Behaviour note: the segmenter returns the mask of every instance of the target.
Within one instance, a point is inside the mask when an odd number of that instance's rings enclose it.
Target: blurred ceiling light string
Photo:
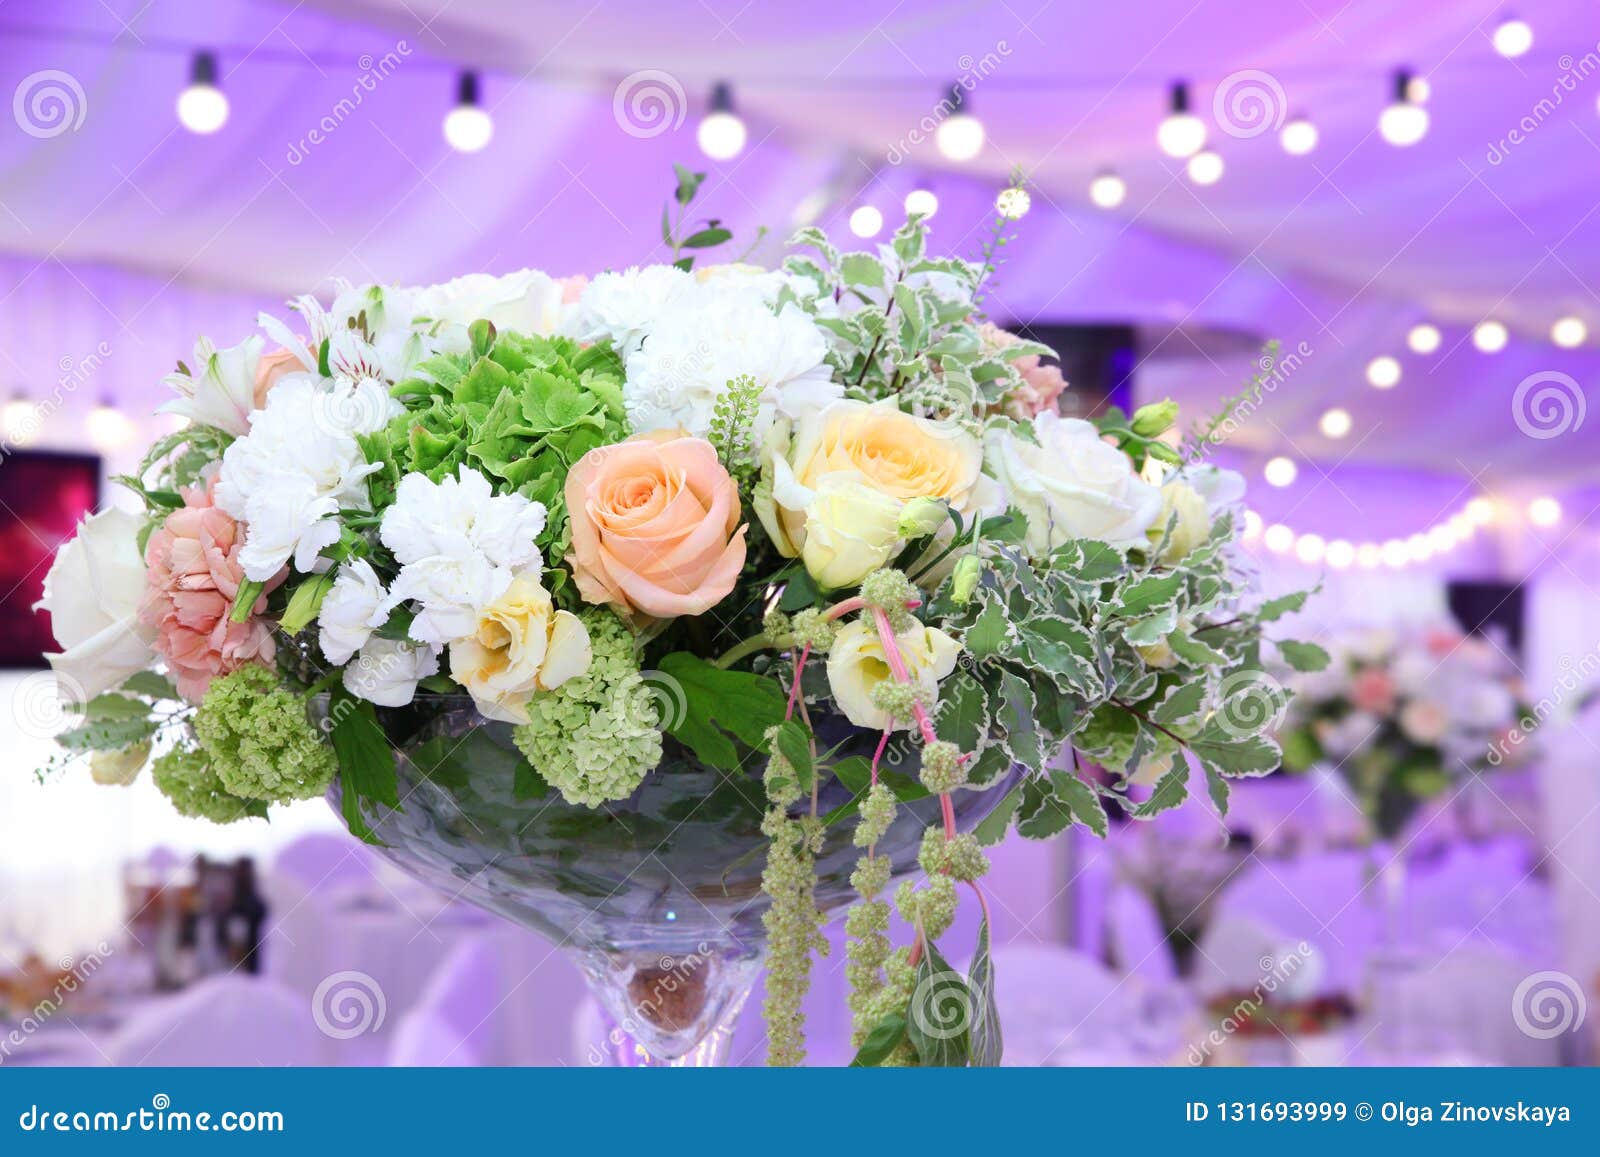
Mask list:
[[[1169,88],[1169,112],[1159,125],[1157,135],[1158,144],[1167,155],[1177,159],[1189,158],[1198,153],[1206,142],[1207,130],[1204,122],[1190,110],[1190,96],[1188,82],[1176,81]]]
[[[731,85],[725,81],[719,81],[713,86],[707,115],[699,123],[696,133],[698,145],[704,154],[713,160],[726,161],[738,156],[744,149],[748,135],[745,123],[735,111]]]
[[[479,74],[471,70],[460,72],[457,83],[457,103],[444,118],[443,131],[446,141],[457,151],[469,154],[479,152],[489,144],[493,134],[493,123],[488,112],[481,105],[481,90]]]
[[[1429,115],[1422,103],[1423,97],[1411,72],[1402,68],[1392,76],[1393,96],[1391,103],[1384,108],[1379,119],[1379,132],[1387,142],[1397,147],[1409,147],[1421,141],[1428,131]]]
[[[176,113],[181,124],[191,132],[201,135],[209,135],[219,130],[227,123],[230,103],[217,85],[217,58],[213,52],[201,51],[194,55],[191,65],[189,84],[179,94],[176,104]]]
[[[1306,565],[1325,564],[1339,571],[1353,566],[1368,569],[1384,566],[1399,569],[1448,554],[1457,547],[1473,539],[1480,529],[1501,523],[1502,505],[1487,495],[1476,495],[1461,508],[1423,531],[1378,541],[1327,540],[1317,533],[1301,533],[1280,522],[1261,530],[1263,519],[1254,509],[1245,511],[1243,542],[1250,546],[1259,541],[1270,553],[1292,557]],[[1533,499],[1524,510],[1528,523],[1547,528],[1559,524],[1564,514],[1557,499],[1545,496]]]

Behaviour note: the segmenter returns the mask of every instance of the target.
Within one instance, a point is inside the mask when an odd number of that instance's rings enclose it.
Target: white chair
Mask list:
[[[309,1003],[272,980],[229,974],[210,978],[177,995],[152,1001],[138,1009],[106,1042],[105,1052],[115,1066],[304,1066],[325,1063],[327,1039],[316,1023]]]
[[[386,1063],[389,1067],[476,1067],[485,1063],[473,1047],[456,1028],[441,1016],[429,1010],[420,1009],[407,1014],[397,1027]]]
[[[1432,1056],[1465,1054],[1486,1063],[1516,1066],[1550,1066],[1562,1064],[1562,1037],[1541,1038],[1530,1034],[1522,1025],[1540,1026],[1530,1018],[1534,993],[1526,994],[1520,1009],[1513,1006],[1517,988],[1538,970],[1509,953],[1489,945],[1469,944],[1450,952],[1435,967],[1402,974],[1394,979],[1396,1016],[1402,1021],[1391,1034],[1401,1048],[1423,1063],[1433,1063]]]
[[[283,847],[273,858],[270,869],[272,875],[291,878],[308,890],[323,891],[351,883],[371,880],[375,870],[372,855],[364,846],[350,838],[327,833],[307,833]]]
[[[1039,944],[1015,944],[996,947],[991,954],[994,969],[996,1002],[1004,1032],[1003,1064],[1010,1066],[1069,1065],[1076,1054],[1091,1053],[1102,1059],[1113,1054],[1129,1065],[1165,1049],[1152,1044],[1144,1007],[1145,986],[1135,978],[1120,978],[1095,960],[1070,948]]]
[[[465,1063],[502,1063],[505,1055],[501,1042],[504,1019],[498,1014],[504,998],[504,973],[491,938],[473,935],[455,946],[429,979],[414,1007],[400,1019],[389,1064],[441,1066]]]

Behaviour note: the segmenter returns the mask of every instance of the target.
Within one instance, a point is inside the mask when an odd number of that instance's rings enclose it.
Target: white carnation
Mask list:
[[[689,297],[662,316],[644,347],[628,358],[624,402],[634,432],[681,428],[699,437],[708,434],[715,403],[734,379],[748,375],[761,387],[756,433],[766,430],[775,415],[793,418],[843,397],[826,361],[827,346],[822,333],[802,309],[790,302],[774,315],[758,294],[716,289]]]
[[[373,631],[385,621],[386,614],[380,610],[386,591],[367,559],[357,559],[342,566],[331,588],[323,599],[318,616],[321,650],[329,662],[335,665],[344,664],[367,643]]]
[[[487,320],[499,330],[531,335],[549,336],[558,332],[571,308],[564,304],[562,284],[539,270],[525,269],[502,276],[472,274],[438,285],[388,291],[387,306],[395,315],[408,314],[412,325],[423,324],[436,339],[443,352],[464,353],[470,348],[468,329],[474,321]]]
[[[639,350],[662,316],[671,308],[694,294],[697,282],[689,273],[670,265],[652,265],[644,267],[632,267],[623,272],[607,272],[597,275],[584,289],[575,312],[566,325],[566,333],[584,342],[609,341],[623,359]]]
[[[386,707],[404,707],[412,701],[419,681],[439,672],[438,648],[377,637],[369,639],[343,673],[342,680],[345,687],[352,695]]]
[[[481,609],[499,597],[519,572],[543,565],[536,540],[546,524],[546,507],[517,494],[497,495],[480,472],[462,465],[458,477],[447,477],[436,484],[422,474],[408,474],[399,481],[394,505],[384,514],[380,538],[402,567],[380,609],[384,615],[404,601],[415,601],[419,609],[409,632],[414,640],[444,645],[475,632]]]

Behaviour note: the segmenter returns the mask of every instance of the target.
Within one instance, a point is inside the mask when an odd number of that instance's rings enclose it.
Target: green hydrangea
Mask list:
[[[223,787],[233,795],[272,802],[315,798],[324,792],[338,769],[333,749],[309,722],[304,699],[284,687],[275,672],[257,664],[248,664],[212,682],[194,718],[194,733]]]
[[[206,819],[219,824],[231,823],[247,817],[265,817],[268,808],[264,802],[242,798],[227,791],[205,755],[198,750],[179,748],[158,757],[152,765],[152,776],[157,787],[168,799],[180,815]]]
[[[639,671],[631,632],[610,610],[588,610],[581,613],[591,641],[592,657],[588,672],[534,697],[528,705],[529,721],[513,730],[514,741],[541,777],[558,789],[568,803],[589,807],[629,797],[662,758],[662,736],[651,686]]]

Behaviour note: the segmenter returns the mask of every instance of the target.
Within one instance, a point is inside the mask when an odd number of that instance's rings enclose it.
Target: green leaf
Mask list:
[[[1199,667],[1210,667],[1223,665],[1228,662],[1228,656],[1223,652],[1213,648],[1196,638],[1181,631],[1176,630],[1167,635],[1167,642],[1179,660],[1188,665]]]
[[[1053,837],[1071,826],[1074,817],[1071,807],[1057,796],[1050,780],[1043,776],[1028,776],[1022,781],[1023,795],[1016,812],[1016,825],[1019,835],[1031,839],[1044,839]]]
[[[1207,702],[1207,686],[1205,680],[1196,678],[1184,683],[1172,686],[1160,702],[1148,711],[1148,715],[1154,722],[1170,727],[1182,727],[1199,720],[1205,710]]]
[[[811,745],[811,731],[796,718],[780,722],[773,745],[793,767],[800,789],[804,792],[810,792],[815,774]]]
[[[711,227],[693,233],[681,243],[682,247],[695,249],[714,247],[725,243],[733,237],[730,230],[720,227]]]
[[[693,200],[701,184],[706,179],[706,173],[697,173],[680,164],[674,164],[674,170],[677,182],[674,194],[675,199],[680,206],[687,206]]]
[[[907,1013],[907,1036],[924,1067],[966,1067],[970,1058],[970,1033],[974,1012],[974,1002],[965,980],[949,966],[930,941],[924,940],[925,951],[917,971],[917,981]]]
[[[878,1023],[867,1036],[848,1067],[873,1067],[881,1064],[907,1036],[907,1020],[903,1013],[891,1013]]]
[[[281,628],[292,637],[317,617],[322,602],[335,582],[335,570],[331,567],[327,572],[313,575],[297,585],[291,595],[280,621]]]
[[[330,691],[329,718],[332,722],[330,738],[340,769],[343,814],[352,833],[367,843],[380,843],[362,815],[361,804],[365,802],[400,808],[394,752],[377,720],[373,703],[352,697],[341,685],[335,685]]]
[[[672,711],[673,718],[663,720],[664,729],[693,750],[698,757],[713,766],[735,771],[740,765],[738,751],[729,736],[739,739],[747,748],[762,749],[766,730],[783,721],[788,700],[778,681],[770,676],[719,669],[688,652],[675,652],[660,659],[658,675],[671,680],[682,697],[682,709]]]
[[[1050,782],[1056,797],[1070,808],[1074,816],[1088,827],[1098,837],[1104,839],[1108,832],[1108,818],[1097,792],[1089,785],[1084,782],[1070,769],[1051,769]]]
[[[974,1013],[972,1018],[970,1060],[972,1067],[999,1067],[1003,1050],[1001,1026],[995,994],[988,922],[986,917],[980,923],[975,954],[969,969],[967,984],[972,997]]]
[[[65,750],[77,752],[92,751],[118,751],[148,739],[157,731],[157,724],[148,718],[142,717],[110,718],[87,722],[55,735],[55,742]]]
[[[230,616],[230,621],[237,623],[245,622],[250,616],[253,606],[264,590],[264,583],[248,579],[241,582],[238,588]]]
[[[1332,659],[1327,651],[1317,644],[1284,640],[1277,640],[1276,645],[1284,660],[1295,670],[1304,673],[1319,672],[1326,668]]]
[[[1285,615],[1300,611],[1313,591],[1307,590],[1292,593],[1266,601],[1255,616],[1259,622],[1264,623],[1275,621]]]
[[[1276,742],[1264,736],[1258,735],[1239,737],[1229,734],[1214,719],[1189,744],[1190,750],[1205,763],[1215,767],[1220,774],[1232,777],[1265,775],[1277,769],[1282,764],[1282,754]]]
[[[871,784],[871,765],[867,758],[860,756],[850,756],[835,763],[832,768],[834,775],[852,794],[852,798],[836,807],[822,818],[822,822],[826,827],[857,812],[860,804]],[[885,766],[880,766],[878,778],[881,783],[890,788],[899,802],[911,802],[929,797],[930,793],[918,778]]]
[[[1003,797],[998,805],[975,826],[972,833],[979,843],[985,846],[992,846],[999,843],[1010,829],[1012,818],[1023,798],[1024,784],[1019,782]]]
[[[963,752],[976,752],[989,734],[990,724],[987,696],[982,685],[968,672],[959,668],[940,685],[940,697],[934,716],[935,729],[939,738],[955,744]]]
[[[1180,805],[1188,798],[1187,778],[1189,769],[1181,756],[1173,756],[1168,770],[1158,780],[1150,797],[1134,809],[1133,816],[1138,819],[1149,819]]]
[[[176,687],[170,679],[152,671],[140,671],[129,677],[122,685],[121,690],[153,700],[172,700],[178,698]]]
[[[1174,573],[1148,576],[1131,583],[1120,592],[1118,602],[1124,614],[1130,617],[1143,616],[1167,605],[1174,601],[1182,587],[1183,579],[1182,574]]]
[[[83,712],[84,718],[91,722],[148,718],[150,705],[141,700],[114,693],[104,693],[91,699],[84,705]]]
[[[963,637],[964,646],[972,657],[979,660],[1001,653],[1005,648],[1010,632],[1009,617],[1003,603],[995,599],[986,602],[973,623],[966,631]]]
[[[841,278],[846,285],[877,287],[883,287],[885,271],[882,262],[870,254],[859,252],[845,253],[840,262],[839,269]]]

